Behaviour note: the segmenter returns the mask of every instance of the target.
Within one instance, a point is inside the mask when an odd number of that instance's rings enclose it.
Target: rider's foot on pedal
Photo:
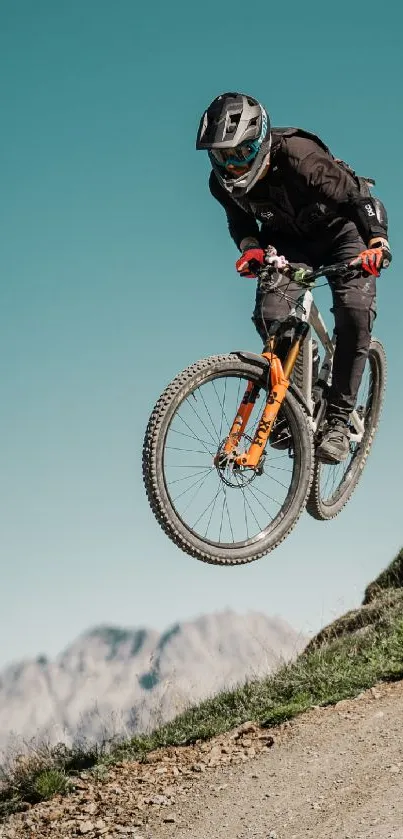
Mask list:
[[[316,456],[319,461],[330,464],[335,464],[346,460],[350,452],[350,436],[348,422],[342,418],[335,416],[329,416],[326,422],[324,433],[321,441],[316,451]]]
[[[270,446],[275,449],[282,450],[286,450],[290,447],[291,437],[289,426],[287,420],[284,418],[280,418],[276,423],[270,435],[269,440]]]

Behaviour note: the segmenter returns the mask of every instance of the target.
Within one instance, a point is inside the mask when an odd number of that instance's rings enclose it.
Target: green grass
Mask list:
[[[52,797],[57,794],[66,794],[73,789],[72,775],[80,771],[94,766],[101,760],[104,753],[102,747],[94,747],[90,748],[80,747],[69,748],[62,744],[51,746],[45,743],[37,744],[30,742],[24,754],[10,754],[7,760],[0,768],[0,817],[5,817],[21,808],[25,803],[34,804]]]
[[[107,748],[103,747],[69,749],[63,746],[35,749],[24,758],[12,760],[0,771],[0,814],[6,815],[22,806],[24,801],[34,803],[57,793],[68,793],[76,772],[93,767],[99,772],[101,766],[126,759],[144,760],[153,749],[172,745],[178,746],[209,738],[225,732],[247,720],[253,720],[265,726],[275,725],[293,717],[315,705],[328,705],[354,696],[378,682],[403,678],[403,549],[389,567],[367,588],[363,606],[346,614],[320,632],[292,664],[285,665],[270,678],[247,683],[231,691],[224,691],[192,708],[149,734],[135,737]]]
[[[58,769],[50,768],[39,773],[35,779],[33,786],[33,794],[38,801],[48,799],[57,794],[66,794],[72,788],[71,780],[67,777],[65,772]]]

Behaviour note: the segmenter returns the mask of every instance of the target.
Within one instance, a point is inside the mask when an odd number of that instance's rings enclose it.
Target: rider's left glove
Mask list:
[[[359,254],[360,264],[363,271],[374,276],[379,277],[380,275],[380,269],[388,267],[392,259],[389,243],[386,239],[379,238],[377,239],[372,239],[369,244],[369,248]]]
[[[259,247],[251,247],[246,249],[236,263],[236,269],[241,276],[248,278],[252,278],[256,277],[256,272],[260,266],[263,266],[265,262],[265,253],[263,249]]]

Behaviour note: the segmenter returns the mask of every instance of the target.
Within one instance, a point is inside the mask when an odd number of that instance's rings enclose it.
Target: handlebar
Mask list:
[[[320,277],[325,276],[328,278],[335,275],[344,276],[348,274],[361,264],[360,257],[347,263],[337,263],[326,266],[322,265],[315,271],[299,267],[295,267],[289,264],[286,269],[280,272],[278,268],[272,265],[265,265],[256,271],[256,275],[258,279],[259,283],[270,285],[270,281],[277,282],[279,273],[283,273],[293,281],[305,288],[313,288],[316,280]]]

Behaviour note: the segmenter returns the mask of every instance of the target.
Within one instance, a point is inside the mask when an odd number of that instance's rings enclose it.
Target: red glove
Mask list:
[[[256,277],[256,273],[254,273],[258,267],[264,265],[265,261],[265,253],[263,249],[258,247],[253,247],[245,250],[240,258],[236,261],[236,268],[240,275],[247,278],[252,278]]]
[[[360,267],[366,273],[379,277],[380,273],[380,269],[388,267],[392,259],[392,257],[387,239],[383,239],[378,241],[375,240],[372,247],[360,253],[357,258],[352,262]]]
[[[366,273],[373,275],[377,277],[380,276],[380,270],[383,260],[383,252],[382,248],[371,248],[364,251],[359,254],[360,263],[362,270]]]

